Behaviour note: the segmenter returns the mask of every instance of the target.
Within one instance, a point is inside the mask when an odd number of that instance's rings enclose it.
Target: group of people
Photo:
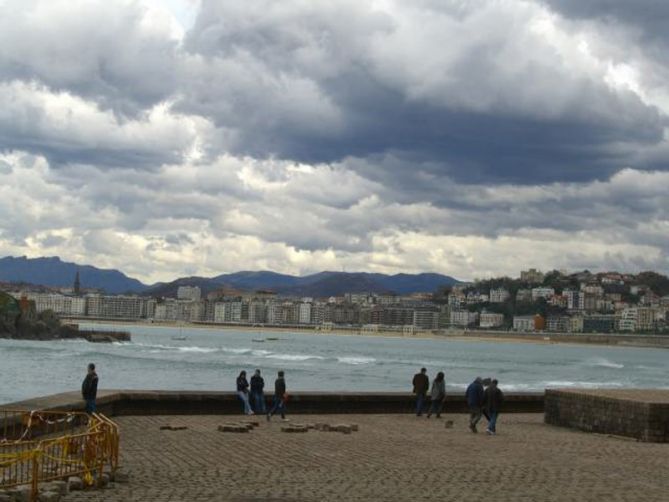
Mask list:
[[[503,393],[498,386],[498,380],[494,379],[489,381],[486,387],[481,377],[477,377],[467,388],[466,393],[467,404],[470,414],[469,427],[472,433],[478,433],[477,424],[484,415],[488,422],[486,432],[490,435],[496,435],[496,424],[504,397]],[[422,416],[427,400],[428,390],[430,397],[430,403],[427,414],[428,419],[434,414],[439,418],[441,414],[446,397],[445,381],[443,372],[438,372],[432,383],[431,388],[426,368],[421,368],[420,372],[413,376],[413,391],[416,396],[416,416]]]
[[[284,371],[279,371],[275,381],[273,402],[269,411],[266,410],[266,402],[264,392],[265,383],[261,373],[260,369],[256,369],[254,374],[248,382],[246,371],[242,370],[236,380],[236,388],[237,394],[242,403],[244,413],[248,415],[261,414],[266,414],[268,422],[274,414],[280,413],[281,418],[285,420],[286,406],[287,397]]]
[[[267,412],[264,391],[265,383],[259,368],[248,382],[246,371],[241,371],[236,381],[237,394],[242,403],[244,413],[248,415],[265,414],[268,421],[278,412],[285,421],[287,395],[284,371],[279,371],[274,386],[274,394],[271,408]],[[484,415],[488,422],[486,432],[491,435],[496,435],[496,424],[504,397],[496,379],[485,382],[478,376],[466,389],[466,398],[470,413],[469,428],[474,433],[478,432],[477,425]],[[446,399],[445,377],[443,372],[438,372],[432,383],[431,388],[426,368],[422,368],[413,378],[413,391],[416,396],[415,414],[421,417],[426,406],[428,391],[430,396],[430,403],[427,415],[429,419],[434,413],[439,419]],[[90,414],[96,412],[96,402],[98,379],[94,363],[89,363],[87,370],[87,374],[82,384],[82,396],[86,404],[86,412]]]

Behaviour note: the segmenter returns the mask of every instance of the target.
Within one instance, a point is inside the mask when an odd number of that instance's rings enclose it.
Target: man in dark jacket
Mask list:
[[[259,369],[256,369],[255,374],[251,377],[250,386],[251,399],[255,413],[261,413],[265,414],[266,412],[264,393],[264,380],[261,376],[261,373]]]
[[[484,390],[481,377],[477,377],[467,388],[466,393],[466,398],[470,413],[470,429],[473,433],[477,433],[476,425],[481,420],[482,413]]]
[[[82,384],[82,396],[86,403],[86,413],[91,414],[96,411],[96,401],[98,382],[98,376],[95,371],[95,364],[90,363],[87,370],[87,374]]]
[[[489,418],[488,428],[486,432],[490,435],[496,435],[496,423],[504,398],[502,391],[498,387],[498,380],[493,379],[490,386],[485,389],[483,399],[483,407]]]
[[[422,368],[420,372],[413,377],[413,391],[416,396],[416,415],[421,416],[423,410],[425,399],[426,394],[429,388],[429,381],[428,377],[426,373],[426,368]]]
[[[282,419],[285,420],[285,402],[287,397],[286,390],[286,384],[283,371],[279,371],[277,379],[275,381],[275,389],[273,401],[273,405],[270,411],[267,415],[267,420],[270,421],[272,415],[276,413],[277,411],[280,412]]]

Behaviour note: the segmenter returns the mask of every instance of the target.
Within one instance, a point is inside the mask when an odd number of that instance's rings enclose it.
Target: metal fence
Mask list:
[[[88,415],[84,413],[71,412],[17,411],[3,410],[0,413],[0,490],[23,485],[30,486],[33,500],[37,500],[39,483],[57,480],[65,480],[71,476],[80,476],[86,486],[93,486],[106,469],[113,474],[118,467],[119,435],[117,424],[101,414]]]

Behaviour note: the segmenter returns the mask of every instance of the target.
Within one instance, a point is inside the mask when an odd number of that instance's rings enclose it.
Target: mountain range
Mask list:
[[[361,292],[409,294],[416,292],[431,292],[442,286],[457,284],[457,280],[449,276],[433,273],[387,275],[376,273],[322,272],[305,276],[296,276],[267,271],[245,271],[211,277],[183,277],[170,282],[148,285],[127,276],[118,270],[100,269],[92,266],[63,262],[57,257],[40,258],[6,257],[0,259],[0,281],[21,282],[51,287],[72,287],[77,270],[80,275],[81,288],[101,289],[110,294],[131,293],[153,296],[175,296],[180,285],[199,286],[203,294],[222,289],[248,291],[267,289],[283,295],[321,297],[340,295],[347,292]]]

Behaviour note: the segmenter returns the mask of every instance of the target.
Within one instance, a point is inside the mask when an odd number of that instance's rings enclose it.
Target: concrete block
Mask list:
[[[40,492],[38,496],[38,501],[41,502],[59,502],[61,498],[61,494],[57,492],[49,491],[43,491],[45,492]]]
[[[80,477],[76,476],[70,476],[67,481],[68,487],[68,491],[75,491],[82,490],[84,487],[83,481]]]

